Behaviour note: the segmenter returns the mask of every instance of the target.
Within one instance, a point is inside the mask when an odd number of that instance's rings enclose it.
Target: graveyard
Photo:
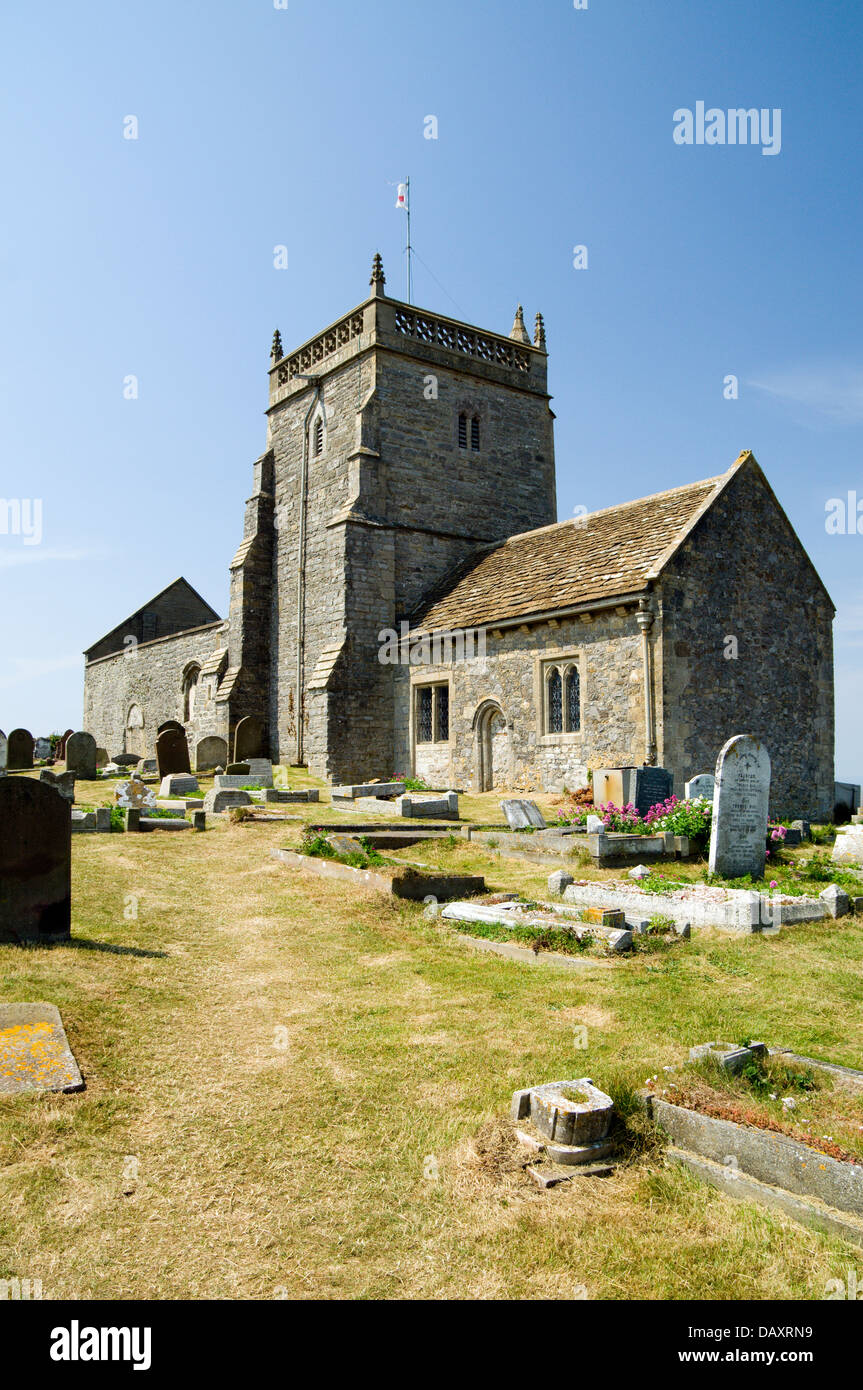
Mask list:
[[[714,774],[693,779],[684,799],[667,796],[657,770],[596,770],[592,795],[431,789],[384,771],[380,781],[344,787],[256,758],[192,772],[183,735],[151,760],[108,756],[72,730],[41,759],[17,737],[0,781],[0,952],[5,987],[0,1005],[0,1259],[4,1278],[38,1270],[47,1298],[370,1298],[813,1299],[863,1241],[863,860],[859,815],[846,827],[770,820],[770,753],[755,739],[729,737]]]

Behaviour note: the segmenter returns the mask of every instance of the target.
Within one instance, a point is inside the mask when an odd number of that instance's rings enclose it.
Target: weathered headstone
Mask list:
[[[116,765],[122,767],[135,767],[139,763],[140,759],[138,754],[128,753],[122,753],[115,756],[112,761]]]
[[[120,782],[116,785],[114,795],[115,803],[123,809],[150,810],[156,809],[156,799],[153,787],[146,784],[138,776],[134,775],[128,781]]]
[[[737,735],[728,740],[721,750],[717,761],[710,841],[709,870],[727,879],[751,875],[754,881],[762,879],[766,860],[766,840],[771,766],[766,746],[750,735]]]
[[[168,728],[156,738],[156,754],[159,778],[163,778],[172,773],[191,773],[188,749],[185,733],[182,729]]]
[[[74,731],[70,728],[68,728],[61,737],[57,746],[56,755],[58,759],[63,760],[65,757],[66,744],[68,739]]]
[[[229,763],[226,768],[224,775],[235,776],[247,776],[251,774],[251,767],[248,761],[241,762]]]
[[[253,776],[269,778],[272,782],[273,769],[273,765],[270,759],[250,756],[245,759],[249,766],[249,771]]]
[[[8,737],[7,766],[9,770],[25,770],[33,767],[34,739],[28,730],[19,728],[11,731]]]
[[[40,781],[54,788],[68,803],[74,803],[76,774],[68,770],[62,773],[54,773],[48,769],[42,769],[40,773]]]
[[[111,829],[111,807],[97,807],[95,812],[96,818],[96,828],[97,832],[108,833]]]
[[[255,716],[246,716],[237,723],[234,738],[234,762],[243,761],[249,757],[263,757],[265,753],[265,727],[263,721]]]
[[[173,730],[185,733],[184,725],[175,720],[168,720],[157,726],[157,736],[169,730]]]
[[[546,823],[539,808],[533,801],[518,799],[504,799],[500,804],[511,830],[517,830],[531,827],[539,829],[546,829]]]
[[[49,786],[30,778],[3,778],[0,785],[0,941],[52,941],[69,939],[71,920],[71,818],[68,804]]]
[[[50,738],[40,736],[35,739],[34,744],[34,761],[43,761],[51,757],[52,753],[52,747]]]
[[[164,798],[195,793],[199,790],[197,778],[189,773],[174,774],[164,776],[161,783],[159,795]]]
[[[103,747],[97,746],[96,755],[97,768],[102,767],[109,762],[109,758],[107,752]]]
[[[715,778],[713,774],[704,773],[696,775],[685,783],[684,795],[686,800],[692,800],[703,797],[712,800],[715,789]]]
[[[75,732],[68,738],[66,746],[66,769],[75,772],[81,780],[95,780],[97,767],[96,742],[91,734],[84,732]]]
[[[192,823],[195,831],[206,831],[206,812],[201,809],[192,811]]]
[[[228,749],[226,740],[217,736],[207,736],[198,741],[195,750],[195,769],[198,773],[214,769],[227,761]]]
[[[8,741],[2,730],[0,730],[0,776],[5,775],[7,766],[8,750]]]
[[[664,768],[644,766],[636,770],[636,784],[635,795],[627,798],[634,802],[639,815],[645,816],[652,807],[667,800],[672,793],[673,781],[672,774]]]

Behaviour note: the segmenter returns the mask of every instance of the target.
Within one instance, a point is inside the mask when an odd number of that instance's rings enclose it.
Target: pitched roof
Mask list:
[[[411,620],[413,630],[427,632],[478,626],[544,613],[643,590],[748,455],[743,455],[727,473],[518,535],[473,555],[431,592]]]

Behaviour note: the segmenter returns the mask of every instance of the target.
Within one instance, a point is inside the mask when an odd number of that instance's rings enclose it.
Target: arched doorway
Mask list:
[[[475,747],[475,778],[477,791],[482,792],[493,790],[495,786],[505,782],[507,739],[506,719],[499,705],[493,700],[487,700],[481,704],[475,714],[473,723]]]

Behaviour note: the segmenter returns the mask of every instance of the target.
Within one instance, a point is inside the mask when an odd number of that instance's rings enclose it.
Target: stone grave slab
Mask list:
[[[71,912],[71,820],[69,806],[51,787],[33,778],[0,778],[0,940],[16,942],[31,941],[43,942],[65,940],[70,936]]]
[[[405,782],[375,782],[363,784],[349,784],[332,787],[332,798],[348,799],[369,798],[393,798],[405,794],[407,789]]]
[[[839,865],[863,866],[863,825],[840,828],[837,833],[831,856],[832,862]]]
[[[503,799],[500,804],[511,830],[517,830],[531,828],[546,829],[547,826],[541,812],[534,801],[519,799]]]
[[[749,735],[737,735],[728,740],[720,752],[717,762],[710,842],[709,870],[726,878],[742,877],[748,874],[755,880],[762,879],[766,860],[766,842],[771,766],[767,749],[761,742]]]
[[[83,1089],[84,1082],[68,1042],[59,1011],[50,1003],[0,1004],[0,1094],[14,1094],[37,1090],[72,1092]]]
[[[199,791],[198,779],[192,774],[174,774],[167,775],[163,778],[160,787],[159,796],[166,797],[180,796]]]
[[[66,768],[70,771],[74,771],[81,780],[95,780],[97,768],[97,747],[95,739],[90,734],[83,731],[79,731],[72,734],[67,741],[66,748]]]
[[[205,813],[215,814],[224,812],[232,807],[241,806],[248,806],[252,804],[251,798],[247,792],[235,789],[226,789],[212,788],[204,797],[203,809]]]
[[[251,787],[256,790],[272,788],[272,777],[255,777],[250,773],[242,775],[215,774],[214,779],[214,786],[221,790],[240,790]]]

